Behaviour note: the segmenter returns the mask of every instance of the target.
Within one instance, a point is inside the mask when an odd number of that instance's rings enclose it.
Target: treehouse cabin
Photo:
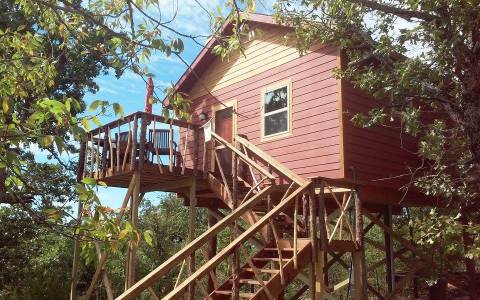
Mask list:
[[[299,55],[294,42],[285,43],[284,37],[292,29],[274,23],[270,16],[251,14],[247,23],[263,32],[244,44],[244,54],[237,53],[224,60],[211,54],[216,40],[210,41],[175,86],[176,91],[187,94],[193,106],[192,121],[169,119],[150,113],[137,112],[93,130],[89,134],[80,154],[79,178],[92,177],[111,186],[127,188],[117,224],[125,210],[129,212],[131,222],[135,227],[139,202],[145,193],[152,191],[176,192],[190,209],[190,223],[189,244],[145,277],[137,278],[135,271],[135,245],[130,246],[126,267],[125,290],[117,299],[133,299],[142,293],[149,293],[152,298],[158,298],[159,280],[173,272],[178,274],[177,283],[170,293],[161,297],[168,299],[282,299],[287,288],[296,289],[292,299],[297,299],[307,292],[312,299],[331,299],[336,292],[348,286],[353,288],[355,299],[366,299],[367,295],[383,298],[392,298],[400,295],[422,268],[434,266],[431,259],[394,231],[391,226],[392,214],[399,213],[402,207],[428,205],[434,202],[412,191],[405,194],[398,188],[408,181],[402,175],[419,163],[414,155],[415,141],[401,137],[399,129],[380,127],[363,129],[353,126],[349,119],[356,113],[368,111],[378,103],[345,81],[334,78],[334,70],[343,64],[341,52],[334,46],[314,44],[303,56]],[[100,258],[94,278],[85,293],[89,299],[97,289],[99,279],[104,281],[108,298],[113,297],[103,276],[106,253],[98,249]],[[196,209],[208,209],[210,228],[199,236],[194,235]],[[353,266],[353,276],[341,281],[335,276],[329,278],[332,266],[339,265],[349,270],[348,259]],[[366,245],[381,252],[385,258],[368,267],[364,255]],[[221,250],[216,243],[217,234],[228,229],[233,233],[232,242]],[[373,284],[367,272],[379,271],[387,282],[385,291]],[[385,233],[384,243],[379,244],[368,237],[368,232],[375,226]],[[231,264],[231,274],[219,276],[217,268],[222,263]],[[394,268],[395,259],[404,267],[400,270]],[[71,294],[77,294],[74,277]],[[401,247],[395,251],[393,240]],[[227,25],[223,30],[227,32],[232,29]]]

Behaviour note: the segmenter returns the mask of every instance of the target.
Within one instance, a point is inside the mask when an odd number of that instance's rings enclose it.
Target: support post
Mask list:
[[[140,201],[140,186],[141,182],[140,177],[140,173],[137,171],[135,171],[135,184],[132,195],[131,199],[130,212],[130,221],[133,229],[136,230],[137,223],[138,217],[138,208]],[[136,246],[132,244],[129,247],[127,259],[126,286],[127,289],[131,287],[135,282],[136,257]]]
[[[216,254],[217,250],[217,236],[215,236],[209,240],[208,247],[208,258],[209,260],[213,258]],[[208,208],[209,212],[208,219],[208,224],[209,228],[213,227],[217,222],[217,219],[213,213],[217,212],[210,208]],[[208,285],[207,290],[209,294],[214,291],[215,287],[215,284],[213,280],[210,275],[208,281]],[[216,276],[216,269],[215,267],[212,271],[215,276]]]
[[[354,298],[357,300],[367,300],[366,285],[366,268],[364,248],[364,244],[363,237],[364,239],[363,225],[362,208],[362,204],[358,195],[357,191],[353,191],[353,195],[355,200],[355,236],[359,249],[358,251],[354,251],[352,254],[354,262],[357,261],[357,266],[355,271],[360,273],[355,275],[360,277],[356,283],[355,290],[355,296],[361,298]]]
[[[196,181],[193,177],[189,192],[189,232],[188,237],[190,242],[194,240],[195,238],[196,214]],[[188,266],[188,270],[190,276],[195,272],[195,251],[189,256]],[[195,294],[195,284],[193,283],[188,286],[188,300],[194,300]]]
[[[320,285],[321,299],[323,299],[326,291],[326,284],[328,277],[328,269],[325,267],[327,263],[327,255],[328,239],[326,226],[328,221],[326,218],[326,207],[324,189],[325,189],[324,182],[320,182],[320,193],[317,199],[318,201],[318,216],[319,224],[318,222],[319,234],[318,247],[319,249],[318,254],[319,270],[322,275],[317,281],[320,281]],[[313,194],[315,195],[315,190],[312,190]]]
[[[384,231],[385,248],[386,260],[386,278],[388,290],[389,295],[395,288],[394,271],[394,267],[393,260],[394,260],[393,253],[393,243],[391,235],[388,232]],[[384,219],[384,224],[389,227],[392,228],[392,206],[388,204],[385,208]]]
[[[239,286],[240,286],[239,280],[240,262],[240,258],[239,249],[237,245],[234,250],[232,257],[233,275],[233,288],[232,299],[236,300],[239,299],[240,290]],[[238,170],[237,166],[238,162],[238,158],[236,153],[232,153],[232,199],[233,209],[236,209],[238,206],[238,179],[237,181],[238,174]],[[236,238],[238,235],[238,221],[234,221],[234,237]]]
[[[309,190],[310,226],[310,233],[312,244],[312,249],[313,253],[312,258],[314,257],[313,262],[315,266],[315,299],[319,300],[323,300],[324,296],[325,288],[323,279],[325,273],[323,272],[325,264],[324,255],[324,250],[321,246],[321,241],[318,237],[318,229],[322,225],[317,226],[317,216],[318,212],[317,205],[317,198],[315,194],[315,185]]]
[[[353,292],[354,294],[353,299],[356,300],[362,300],[362,286],[361,263],[361,252],[359,251],[353,251],[352,253],[353,275],[353,282],[354,280],[353,288]]]

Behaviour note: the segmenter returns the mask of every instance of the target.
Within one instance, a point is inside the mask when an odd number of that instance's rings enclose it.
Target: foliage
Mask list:
[[[70,277],[72,240],[53,232],[34,222],[23,210],[13,207],[0,207],[0,225],[4,234],[0,235],[0,261],[2,265],[0,272],[0,299],[68,299],[69,283],[66,279]]]

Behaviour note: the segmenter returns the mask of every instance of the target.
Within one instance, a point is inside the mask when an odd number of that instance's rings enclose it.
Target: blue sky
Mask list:
[[[145,84],[141,77],[128,70],[119,80],[112,74],[98,77],[96,81],[100,88],[96,94],[87,94],[85,98],[87,104],[98,99],[121,103],[126,115],[127,114],[144,109],[146,90]],[[199,6],[198,2],[209,11],[216,11],[217,4],[223,6],[224,1],[214,0],[178,0],[178,9],[175,20],[168,25],[183,33],[194,35],[203,35],[208,36],[210,32],[209,25],[209,15]],[[147,65],[148,69],[152,73],[157,95],[161,97],[163,89],[167,86],[177,81],[188,67],[174,56],[167,57],[162,53],[152,53],[152,57]],[[126,189],[110,188],[101,188],[98,194],[104,204],[113,207],[120,207]],[[182,57],[190,64],[201,50],[201,46],[188,39],[183,39],[185,47]],[[177,1],[171,0],[160,0],[163,20],[169,19],[175,11],[174,5]],[[259,4],[258,11],[264,13],[270,11],[272,0],[267,0]],[[161,113],[161,107],[159,103],[153,106],[153,113]],[[158,193],[151,193],[146,196],[151,200],[158,199]],[[114,119],[114,117],[108,117],[101,119],[104,123]],[[172,33],[164,32],[165,36],[176,37]]]

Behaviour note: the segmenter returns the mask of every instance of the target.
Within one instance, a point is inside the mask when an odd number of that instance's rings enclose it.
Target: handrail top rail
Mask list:
[[[140,117],[146,116],[147,120],[151,121],[155,120],[162,123],[168,124],[172,123],[172,125],[185,128],[199,129],[202,126],[198,123],[195,123],[184,120],[174,119],[172,118],[167,121],[165,117],[151,113],[140,111],[136,111],[105,124],[90,130],[88,133],[94,133],[101,130],[105,131],[104,130],[109,127],[117,127],[126,124],[135,116],[142,116]]]
[[[267,171],[262,168],[262,167],[252,160],[246,156],[239,150],[233,146],[228,142],[216,133],[212,131],[211,136],[221,143],[231,151],[237,154],[240,158],[266,176],[270,179],[275,179],[275,176],[274,176]]]
[[[270,164],[270,166],[297,183],[298,185],[302,185],[308,181],[302,178],[271,156],[249,141],[245,138],[237,134],[235,139],[247,148],[265,161]]]

